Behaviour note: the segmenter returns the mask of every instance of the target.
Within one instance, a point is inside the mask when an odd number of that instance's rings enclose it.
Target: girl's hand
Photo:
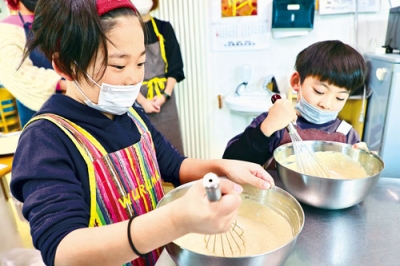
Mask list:
[[[174,204],[174,209],[173,213],[178,215],[173,215],[174,223],[187,233],[214,234],[223,233],[229,230],[231,225],[238,214],[238,210],[241,204],[241,197],[240,195],[243,190],[241,186],[227,179],[221,178],[220,181],[220,187],[222,196],[220,200],[215,202],[210,202],[207,197],[203,185],[202,180],[194,181],[192,186],[188,190],[185,195],[173,202]]]
[[[269,110],[268,115],[262,123],[260,127],[262,132],[268,137],[278,130],[285,128],[290,122],[296,122],[297,118],[296,112],[292,104],[291,100],[285,99],[278,99]]]
[[[261,189],[268,189],[272,188],[275,184],[274,185],[274,180],[271,176],[261,165],[249,162],[236,160],[222,160],[221,164],[222,164],[225,174],[229,179],[237,183],[242,184],[249,184]]]

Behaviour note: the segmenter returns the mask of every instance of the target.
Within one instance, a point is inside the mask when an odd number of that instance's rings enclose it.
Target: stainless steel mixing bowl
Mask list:
[[[219,266],[225,265],[233,266],[280,265],[286,260],[296,243],[297,237],[302,230],[304,223],[304,213],[302,208],[298,201],[291,195],[287,192],[279,187],[275,187],[269,190],[261,190],[248,185],[244,185],[244,190],[242,194],[242,201],[251,200],[274,209],[278,213],[288,221],[292,228],[293,237],[291,241],[276,249],[265,253],[252,256],[242,257],[225,257],[209,256],[197,253],[189,250],[172,242],[166,245],[166,249],[171,257],[177,265],[196,265]],[[193,183],[188,183],[174,189],[165,195],[162,200],[158,203],[157,208],[169,203],[185,194],[188,189]]]
[[[373,153],[358,149],[352,148],[352,145],[342,143],[325,141],[304,141],[303,145],[307,145],[313,152],[322,151],[337,151],[348,155],[357,161],[363,166],[369,177],[352,179],[334,179],[324,178],[302,174],[285,167],[282,163],[286,158],[294,154],[293,143],[287,143],[277,148],[274,153],[278,175],[281,179],[284,185],[285,189],[300,201],[312,206],[325,209],[341,209],[353,206],[361,202],[372,190],[375,186],[384,167],[384,163],[381,158]]]

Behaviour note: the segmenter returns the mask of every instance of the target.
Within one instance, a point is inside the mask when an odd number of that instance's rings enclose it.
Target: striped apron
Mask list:
[[[45,119],[51,121],[67,134],[76,146],[87,164],[90,188],[90,214],[89,227],[95,227],[124,221],[135,215],[140,215],[155,209],[158,202],[164,195],[153,142],[149,131],[143,121],[132,107],[128,114],[135,123],[141,134],[141,138],[139,142],[121,150],[108,154],[98,141],[84,129],[70,121],[62,117],[52,114],[45,114],[37,116],[29,122],[41,119]],[[145,257],[138,258],[131,262],[124,265],[154,265],[160,255],[162,250],[160,248],[151,252]]]

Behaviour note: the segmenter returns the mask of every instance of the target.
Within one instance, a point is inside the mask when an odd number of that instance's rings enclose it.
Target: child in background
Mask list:
[[[294,109],[291,100],[285,99],[278,99],[271,108],[254,119],[244,132],[230,140],[222,158],[243,160],[257,163],[265,166],[273,156],[274,151],[278,146],[292,141],[285,127],[291,122],[296,122],[296,128],[302,140],[319,140],[332,141],[353,144],[357,147],[366,149],[365,143],[361,143],[359,135],[348,123],[337,118],[338,114],[344,106],[351,92],[364,85],[366,74],[366,64],[361,54],[348,45],[336,40],[331,40],[314,43],[298,54],[295,64],[295,70],[290,79],[291,86],[297,93],[297,103]]]
[[[183,61],[180,46],[173,27],[170,22],[161,20],[151,16],[150,12],[156,10],[159,5],[159,0],[131,0],[141,15],[146,28],[145,43],[146,52],[145,75],[140,92],[135,103],[143,108],[151,122],[182,155],[184,155],[183,141],[182,136],[177,104],[176,94],[174,92],[176,84],[184,80],[185,76],[183,66]]]
[[[39,250],[46,265],[155,265],[164,245],[188,233],[213,234],[227,231],[238,212],[241,200],[241,186],[235,183],[248,183],[266,190],[273,185],[273,178],[260,166],[253,163],[228,160],[201,160],[186,158],[179,154],[151,123],[143,110],[132,106],[139,92],[144,76],[144,63],[146,59],[143,25],[139,13],[129,0],[39,0],[35,10],[35,19],[32,25],[33,37],[28,43],[25,52],[25,60],[31,51],[39,47],[53,64],[55,71],[65,78],[67,87],[66,94],[53,94],[23,130],[14,156],[11,189],[14,197],[23,202],[23,214],[29,222],[34,246]],[[202,178],[208,171],[226,177],[220,184],[223,195],[219,201],[211,203],[207,200],[202,182],[194,182],[189,191],[181,198],[156,210],[157,203],[163,197],[162,180],[178,185]]]
[[[9,16],[0,21],[0,34],[1,38],[0,47],[0,81],[5,87],[16,99],[17,107],[22,128],[29,120],[40,108],[48,98],[58,90],[65,91],[66,87],[65,81],[52,69],[51,63],[43,54],[39,49],[34,50],[25,61],[21,64],[25,44],[31,33],[30,27],[34,18],[33,13],[38,0],[6,0],[8,6],[11,12]]]

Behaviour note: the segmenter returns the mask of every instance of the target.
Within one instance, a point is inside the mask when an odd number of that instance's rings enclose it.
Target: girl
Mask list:
[[[54,94],[44,105],[26,127],[21,135],[19,144],[14,157],[11,189],[14,196],[23,203],[23,213],[30,223],[34,246],[41,251],[44,262],[51,265],[154,265],[160,253],[160,247],[189,232],[208,234],[226,232],[237,213],[242,189],[237,183],[248,183],[267,190],[273,185],[273,179],[258,165],[252,163],[224,160],[199,160],[186,158],[180,155],[151,124],[142,109],[131,108],[140,90],[144,74],[145,53],[143,27],[140,16],[130,0],[111,1],[107,0],[39,0],[32,28],[34,36],[27,46],[25,57],[38,46],[52,62],[53,67],[67,82],[66,95]],[[224,195],[219,202],[209,204],[200,181],[193,184],[189,192],[180,199],[159,209],[155,208],[163,193],[160,179],[178,185],[201,178],[208,172],[226,176],[231,180],[221,180],[221,190]]]

